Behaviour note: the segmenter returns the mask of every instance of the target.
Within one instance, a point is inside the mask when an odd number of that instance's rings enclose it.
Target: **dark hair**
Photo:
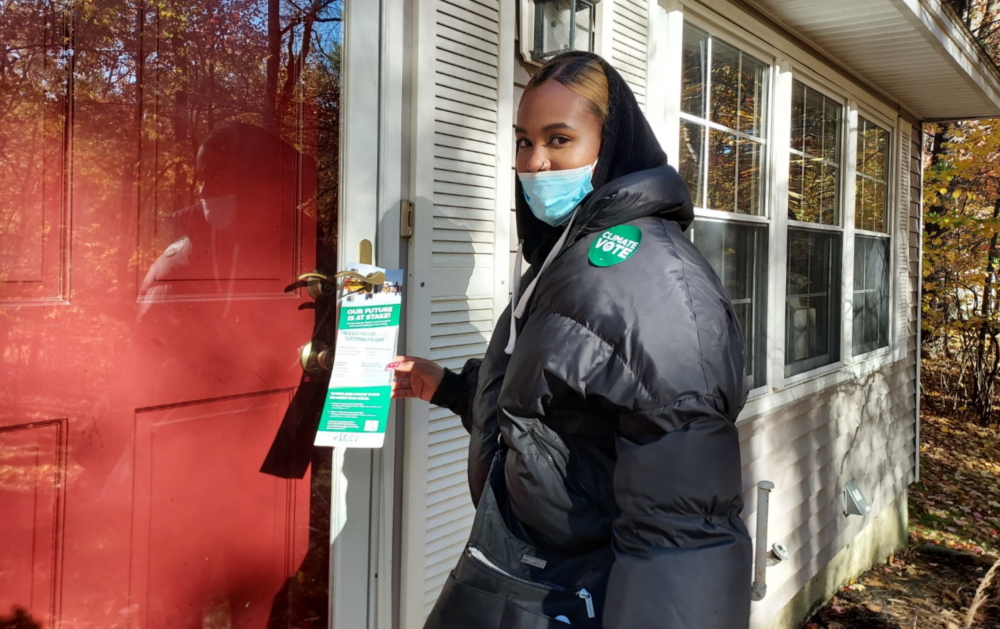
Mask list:
[[[609,114],[609,89],[608,78],[598,56],[576,56],[560,55],[550,60],[533,75],[525,89],[526,94],[549,80],[555,80],[573,92],[589,101],[593,112],[603,124]]]

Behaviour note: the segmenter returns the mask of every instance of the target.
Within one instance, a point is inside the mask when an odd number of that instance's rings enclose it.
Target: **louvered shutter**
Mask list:
[[[631,88],[643,110],[646,111],[648,42],[649,34],[649,6],[644,0],[610,0],[612,4],[612,25],[610,62],[623,77]]]
[[[910,333],[909,325],[910,295],[909,260],[909,222],[911,183],[911,136],[909,124],[900,118],[897,128],[899,155],[899,168],[897,180],[896,224],[895,249],[896,258],[895,323],[895,334],[894,353],[897,360],[905,357]]]
[[[514,0],[418,0],[412,134],[412,184],[415,218],[409,258],[407,344],[409,353],[429,358],[458,371],[468,358],[483,356],[493,328],[507,301],[513,73]],[[447,410],[412,401],[407,408],[403,474],[401,620],[404,628],[421,626],[467,541],[474,513],[467,485],[468,436],[457,417]]]

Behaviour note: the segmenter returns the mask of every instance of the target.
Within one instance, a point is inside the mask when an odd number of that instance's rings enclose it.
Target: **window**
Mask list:
[[[857,138],[855,196],[855,218],[852,351],[855,356],[889,346],[889,264],[890,241],[888,233],[888,180],[887,176],[889,132],[859,116]]]
[[[829,98],[797,81],[793,81],[790,172],[789,177],[789,219],[826,225],[839,225],[839,206],[840,158],[842,106]]]
[[[680,135],[681,153],[679,171],[687,184],[696,207],[748,215],[763,215],[765,136],[769,64],[756,59],[686,23],[684,30]]]
[[[671,122],[677,169],[689,189],[695,208],[695,220],[687,233],[718,275],[733,305],[746,342],[746,372],[752,390],[768,386],[766,372],[781,374],[791,383],[829,369],[854,356],[878,356],[890,343],[891,282],[890,193],[890,133],[887,126],[848,111],[847,99],[795,71],[787,83],[773,84],[777,69],[775,59],[735,40],[727,42],[711,32],[712,28],[685,20],[680,51],[681,89],[673,106],[678,112]],[[774,266],[785,271],[784,296],[780,286],[767,285]],[[767,350],[784,343],[784,359],[771,359]],[[788,150],[789,163],[777,172],[771,166]],[[773,117],[775,94],[780,95],[780,120]],[[773,137],[789,137],[774,147]],[[853,268],[853,284],[843,276]],[[780,258],[771,260],[776,251],[784,251]]]
[[[693,26],[684,24],[680,135],[681,154],[679,170],[689,189],[699,215],[690,231],[693,241],[722,280],[735,309],[745,338],[747,375],[752,388],[765,385],[766,359],[768,228],[765,204],[767,103],[770,64],[755,58]]]
[[[785,376],[789,377],[839,361],[840,331],[839,307],[840,303],[841,263],[840,235],[823,231],[800,229],[788,229],[786,309]]]
[[[852,343],[855,356],[888,346],[889,278],[889,257],[890,245],[888,237],[874,237],[857,234],[855,238],[853,308],[854,313]]]
[[[797,80],[793,82],[788,208],[785,355],[785,376],[789,377],[840,361],[840,300],[841,265],[840,195],[843,106]],[[828,228],[819,229],[809,224]]]
[[[855,229],[881,233],[887,233],[887,215],[888,191],[887,171],[889,132],[859,116],[857,139],[855,205]]]
[[[733,305],[744,337],[746,348],[745,366],[749,383],[751,389],[762,386],[766,383],[766,353],[765,349],[766,325],[768,238],[768,225],[748,225],[730,221],[698,219],[690,230],[693,241],[720,277]]]

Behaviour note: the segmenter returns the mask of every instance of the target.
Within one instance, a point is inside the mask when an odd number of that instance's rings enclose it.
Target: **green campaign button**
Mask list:
[[[589,259],[592,264],[598,267],[608,267],[627,260],[638,250],[642,237],[640,229],[629,225],[620,225],[604,231],[593,241],[589,253]]]

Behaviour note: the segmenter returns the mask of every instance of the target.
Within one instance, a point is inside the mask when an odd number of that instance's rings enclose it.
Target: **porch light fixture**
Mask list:
[[[572,50],[593,52],[594,48],[597,0],[522,0],[522,23],[521,44],[525,59],[541,64],[558,54]],[[526,32],[528,24],[532,26],[530,33]]]

